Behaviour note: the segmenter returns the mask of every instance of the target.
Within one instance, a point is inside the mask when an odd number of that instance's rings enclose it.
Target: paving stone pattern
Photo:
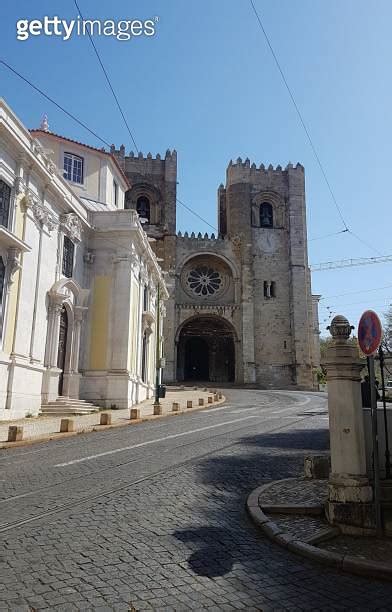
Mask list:
[[[33,516],[43,509],[98,491],[104,491],[127,482],[140,480],[132,486],[1,533],[0,582],[0,610],[42,611],[216,610],[263,610],[392,610],[392,585],[345,574],[314,564],[275,545],[263,536],[248,518],[244,501],[251,490],[270,480],[298,476],[302,473],[304,454],[327,450],[326,422],[318,417],[299,417],[294,398],[301,394],[281,396],[268,392],[230,391],[230,406],[213,414],[200,413],[160,422],[161,429],[154,423],[64,440],[60,442],[31,447],[28,455],[25,448],[0,453],[1,478],[12,482],[0,505],[1,523]],[[53,466],[60,461],[130,444],[135,440],[144,440],[229,421],[230,424],[157,444],[59,468]],[[270,415],[270,408],[292,407],[288,417]],[[59,485],[9,502],[5,498],[31,492],[39,486],[49,487]],[[244,420],[258,402],[257,417]],[[318,407],[321,401],[314,397],[310,405]]]

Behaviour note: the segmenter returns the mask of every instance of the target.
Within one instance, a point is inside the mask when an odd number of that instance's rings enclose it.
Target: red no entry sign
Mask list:
[[[367,356],[373,355],[377,350],[381,342],[382,334],[382,329],[379,317],[374,311],[368,310],[362,314],[358,327],[358,337],[359,345],[363,353]]]

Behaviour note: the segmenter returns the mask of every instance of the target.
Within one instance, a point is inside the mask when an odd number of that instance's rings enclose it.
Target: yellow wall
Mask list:
[[[13,340],[17,310],[18,292],[20,277],[20,271],[18,270],[15,274],[8,298],[7,302],[6,323],[6,327],[4,341],[4,352],[9,353],[12,351]],[[23,239],[24,218],[24,214],[21,209],[20,201],[15,203],[16,207],[15,212],[15,220],[14,233],[18,238]],[[21,255],[21,264],[23,260],[23,255]]]
[[[92,319],[90,335],[90,364],[89,369],[94,370],[105,370],[107,366],[107,345],[108,327],[109,305],[109,299],[111,282],[111,278],[107,276],[96,276],[94,283],[92,310]]]

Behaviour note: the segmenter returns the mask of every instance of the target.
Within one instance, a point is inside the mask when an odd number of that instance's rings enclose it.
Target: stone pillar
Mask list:
[[[366,472],[366,455],[360,381],[360,374],[363,364],[359,358],[358,347],[348,342],[352,328],[346,318],[339,315],[334,318],[329,328],[333,339],[329,347],[323,364],[327,371],[329,421],[331,456],[331,471],[328,488],[327,517],[330,523],[337,524],[346,532],[353,531],[348,526],[363,528],[372,528],[374,524],[373,514],[374,510],[372,502],[373,494]]]
[[[130,315],[131,289],[131,264],[133,260],[132,256],[120,254],[114,258],[113,263],[114,275],[113,292],[113,296],[111,312],[112,334],[112,348],[110,362],[110,370],[123,372],[127,371],[128,367],[129,337]]]

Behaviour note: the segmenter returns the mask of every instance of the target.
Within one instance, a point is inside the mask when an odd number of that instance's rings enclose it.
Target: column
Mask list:
[[[331,321],[330,332],[334,342],[328,347],[324,365],[327,371],[329,424],[331,456],[331,471],[328,488],[327,517],[330,523],[341,526],[353,525],[359,527],[371,527],[373,509],[371,504],[373,495],[366,472],[366,454],[360,382],[360,374],[363,364],[359,358],[358,348],[348,342],[352,328],[346,318],[339,315]]]

